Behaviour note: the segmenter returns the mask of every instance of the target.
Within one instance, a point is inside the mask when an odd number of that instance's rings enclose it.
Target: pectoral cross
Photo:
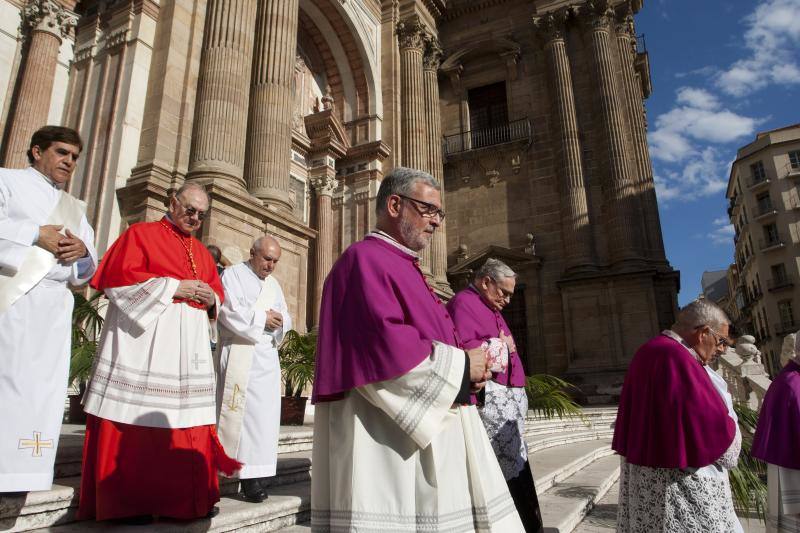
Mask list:
[[[199,354],[195,352],[194,358],[192,361],[195,371],[199,371],[199,365],[201,364],[205,364],[205,359],[201,360],[199,358]]]
[[[53,448],[53,440],[47,440],[45,441],[41,440],[41,432],[34,431],[33,436],[33,440],[27,439],[19,439],[18,449],[33,449],[32,457],[41,457],[42,455],[41,448]]]

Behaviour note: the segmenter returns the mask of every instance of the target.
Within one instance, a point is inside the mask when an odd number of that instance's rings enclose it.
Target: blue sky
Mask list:
[[[699,294],[702,271],[726,268],[733,260],[733,229],[727,217],[725,195],[731,164],[738,148],[752,141],[757,132],[800,122],[800,0],[645,0],[643,8],[636,17],[636,32],[644,35],[650,58],[653,92],[646,102],[648,114],[648,135],[667,255],[673,266],[681,271],[680,305],[689,302]]]

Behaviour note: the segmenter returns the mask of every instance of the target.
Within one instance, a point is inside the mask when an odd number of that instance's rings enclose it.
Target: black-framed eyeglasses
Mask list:
[[[435,205],[427,202],[406,196],[398,193],[397,196],[410,201],[414,204],[421,216],[428,218],[432,218],[438,215],[440,220],[444,220],[445,216],[446,216],[444,211]]]
[[[497,280],[490,276],[488,276],[498,290],[501,294],[504,299],[510,301],[513,296],[513,291],[509,291],[505,289],[500,286]]]
[[[733,346],[732,342],[727,338],[717,332],[712,328],[706,324],[704,325],[699,325],[694,329],[699,329],[704,327],[708,327],[709,331],[715,339],[717,347],[721,347],[728,348]]]
[[[178,203],[183,209],[186,216],[192,217],[197,216],[198,220],[203,221],[207,215],[207,211],[200,211],[195,208],[191,206],[186,206],[179,202]]]

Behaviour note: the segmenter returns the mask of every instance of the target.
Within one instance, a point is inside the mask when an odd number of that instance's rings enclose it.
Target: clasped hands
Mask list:
[[[466,350],[470,363],[469,371],[470,375],[471,387],[471,392],[478,392],[485,386],[487,381],[492,377],[492,373],[488,368],[488,362],[486,356],[486,350],[482,347],[478,347],[472,349]]]
[[[51,253],[63,264],[68,265],[79,259],[88,256],[88,250],[85,244],[68,229],[65,230],[65,235],[59,232],[63,229],[63,225],[45,225],[39,227],[39,236],[35,244]]]
[[[266,315],[265,329],[272,331],[279,328],[283,326],[283,318],[280,312],[271,310],[267,310]]]
[[[200,280],[181,280],[173,298],[190,300],[202,303],[205,307],[209,308],[215,305],[216,300],[214,291],[208,284]]]

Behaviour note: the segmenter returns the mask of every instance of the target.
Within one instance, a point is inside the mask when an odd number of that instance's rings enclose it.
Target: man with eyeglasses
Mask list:
[[[321,306],[314,389],[315,417],[311,511],[312,530],[402,531],[421,527],[428,531],[470,531],[476,529],[509,532],[524,531],[475,406],[470,405],[470,391],[481,389],[489,375],[483,348],[464,350],[448,311],[427,283],[419,266],[419,252],[428,246],[444,215],[438,182],[426,172],[399,167],[384,177],[376,198],[376,229],[342,253],[325,280]]]
[[[203,186],[188,181],[170,199],[168,214],[159,221],[134,224],[108,249],[90,285],[108,297],[109,304],[92,375],[84,399],[87,421],[78,516],[82,519],[119,519],[138,524],[150,522],[154,515],[182,519],[213,516],[219,499],[218,470],[230,475],[242,465],[227,456],[216,435],[215,371],[210,348],[210,323],[223,301],[223,289],[212,256],[193,234],[199,229],[210,205]]]
[[[495,345],[504,357],[495,363],[491,380],[486,383],[483,406],[479,407],[479,412],[512,497],[527,533],[537,533],[543,531],[542,519],[524,437],[524,425],[528,409],[525,371],[509,328],[501,312],[511,300],[516,284],[516,273],[503,262],[490,257],[475,273],[472,283],[453,297],[447,306],[465,348],[475,348],[485,345],[492,350]]]
[[[742,532],[742,527],[733,509],[728,471],[736,466],[741,445],[741,438],[731,397],[723,378],[707,365],[729,346],[729,320],[721,308],[706,300],[696,300],[680,310],[675,325],[641,346],[632,360],[623,385],[612,446],[621,457],[621,467],[617,524],[618,531],[699,531],[717,533]]]

